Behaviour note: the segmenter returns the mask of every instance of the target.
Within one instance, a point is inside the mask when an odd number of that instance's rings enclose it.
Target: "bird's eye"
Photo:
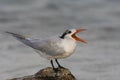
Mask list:
[[[69,31],[68,31],[69,34],[73,32]]]

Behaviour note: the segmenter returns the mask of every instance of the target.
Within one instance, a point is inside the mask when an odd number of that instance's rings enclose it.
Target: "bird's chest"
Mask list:
[[[61,42],[63,43],[61,44],[64,48],[65,52],[69,54],[71,53],[72,54],[75,50],[76,46],[76,42],[69,40],[65,40]]]

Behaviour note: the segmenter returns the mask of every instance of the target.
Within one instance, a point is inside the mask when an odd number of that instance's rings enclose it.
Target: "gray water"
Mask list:
[[[27,75],[31,75],[35,73],[39,70],[46,67],[51,66],[48,60],[42,58],[30,48],[24,45],[10,36],[2,32],[5,31],[10,31],[19,33],[34,38],[39,37],[40,39],[55,35],[59,35],[67,29],[70,28],[83,28],[87,29],[87,31],[78,35],[84,39],[87,40],[88,44],[83,44],[78,42],[78,46],[76,52],[70,57],[66,59],[60,60],[59,60],[61,64],[65,67],[69,68],[74,75],[75,75],[78,80],[120,80],[120,1],[118,0],[0,0],[0,80],[4,80],[16,77],[26,76]]]

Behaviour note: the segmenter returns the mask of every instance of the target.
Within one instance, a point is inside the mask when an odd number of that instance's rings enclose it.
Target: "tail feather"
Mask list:
[[[11,32],[6,31],[6,33],[10,34],[18,40],[23,43],[27,45],[28,46],[33,48],[33,43],[24,36],[22,35]]]
[[[10,34],[15,37],[21,39],[26,39],[26,37],[22,35],[10,32],[6,31],[6,33]]]

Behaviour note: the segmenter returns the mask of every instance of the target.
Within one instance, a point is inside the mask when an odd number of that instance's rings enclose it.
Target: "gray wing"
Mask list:
[[[63,54],[65,53],[63,52],[65,52],[63,48],[59,46],[59,45],[61,41],[60,39],[54,39],[56,38],[52,39],[48,39],[44,40],[34,39],[26,38],[25,36],[18,34],[10,32],[6,32],[6,33],[10,34],[18,40],[23,43],[30,47],[32,47],[32,48],[40,51],[48,55],[53,56],[57,56]]]
[[[48,40],[36,41],[33,40],[32,42],[34,47],[34,49],[39,50],[45,54],[51,56],[57,56],[65,53],[65,51],[59,44],[62,42],[60,40],[52,39],[46,39]]]

